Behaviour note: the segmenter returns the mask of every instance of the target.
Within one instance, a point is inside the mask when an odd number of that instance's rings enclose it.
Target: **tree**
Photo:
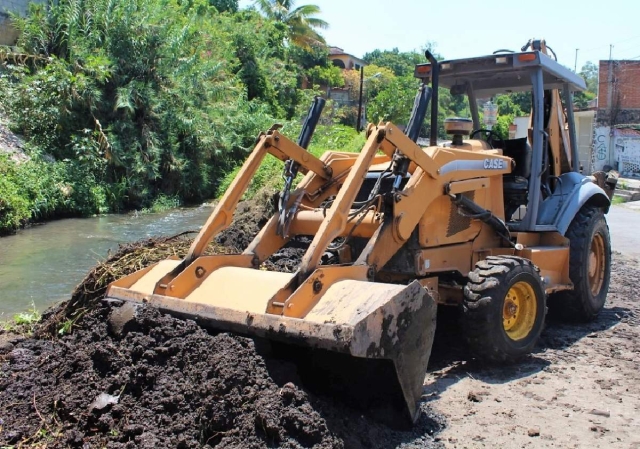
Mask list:
[[[599,71],[597,66],[593,62],[588,61],[582,68],[579,73],[585,81],[587,88],[587,92],[597,94],[598,86],[598,81]]]
[[[374,65],[369,65],[364,67],[364,75],[363,98],[365,103],[374,98],[393,81],[396,77],[390,69]],[[360,80],[360,70],[345,70],[342,72],[344,79],[344,86],[349,89],[349,95],[351,100],[356,100],[359,98]]]
[[[413,74],[415,65],[419,63],[425,62],[424,56],[418,53],[412,52],[400,52],[398,48],[395,48],[391,50],[384,50],[382,51],[378,49],[364,55],[363,59],[368,63],[387,68],[393,71],[396,76],[405,76]]]
[[[319,43],[325,44],[324,38],[317,31],[317,29],[327,29],[328,23],[316,16],[322,12],[317,5],[302,5],[295,8],[295,0],[255,0],[255,4],[266,17],[277,22],[281,23],[286,27],[288,40],[294,44],[306,48],[310,47]]]
[[[506,94],[502,95],[498,95],[495,99],[498,109],[500,115],[509,115],[513,117],[518,116],[524,115],[519,105],[515,102],[510,94]]]
[[[209,0],[210,5],[216,8],[217,12],[232,12],[234,13],[238,11],[238,0]]]
[[[400,52],[398,48],[394,48],[391,50],[381,50],[377,49],[364,55],[363,59],[368,63],[387,68],[393,71],[396,76],[413,76],[414,71],[416,64],[427,62],[423,51],[430,50],[439,61],[443,58],[435,52],[435,44],[431,42],[427,42],[423,47],[421,52],[414,51],[406,52]]]
[[[406,77],[395,77],[381,90],[369,104],[367,119],[371,122],[376,123],[381,120],[393,122],[400,125],[404,125],[408,122],[417,90],[417,80],[412,77],[404,76]]]
[[[341,69],[335,66],[327,66],[325,67],[317,66],[307,70],[307,74],[312,85],[321,85],[333,87],[344,87],[344,80]]]

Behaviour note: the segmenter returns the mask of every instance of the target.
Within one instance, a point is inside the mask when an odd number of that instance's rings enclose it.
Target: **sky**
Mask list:
[[[640,59],[640,0],[537,0],[533,2],[524,0],[395,0],[298,0],[296,5],[317,4],[323,12],[318,16],[331,25],[321,32],[329,45],[337,46],[358,57],[375,49],[392,49],[396,47],[403,51],[419,50],[429,42],[435,43],[435,51],[448,59],[485,55],[502,48],[518,50],[531,38],[543,38],[556,53],[561,64],[574,68],[578,48],[577,65],[578,71],[585,62],[609,59],[610,45],[613,44],[612,59]],[[244,8],[253,4],[253,0],[240,0],[240,7]]]

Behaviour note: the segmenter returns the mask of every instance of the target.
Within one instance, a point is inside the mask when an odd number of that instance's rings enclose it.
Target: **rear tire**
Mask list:
[[[569,277],[574,285],[574,289],[570,291],[562,291],[550,296],[550,306],[553,312],[568,320],[586,322],[594,320],[604,306],[609,287],[611,267],[611,247],[609,230],[601,208],[590,205],[584,205],[576,215],[569,227],[566,236],[570,241]]]
[[[512,362],[532,352],[543,328],[546,311],[546,297],[538,268],[530,260],[514,256],[492,256],[477,263],[475,270],[469,273],[469,281],[464,290],[462,321],[463,331],[469,344],[478,357],[495,362]]]

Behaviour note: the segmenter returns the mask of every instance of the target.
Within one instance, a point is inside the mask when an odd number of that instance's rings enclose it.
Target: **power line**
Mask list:
[[[615,45],[626,42],[636,39],[640,38],[640,34],[636,36],[628,38],[608,44],[604,44],[582,50],[582,51],[587,52],[593,50],[605,48],[609,46],[610,45]]]
[[[615,45],[616,44],[622,43],[639,38],[640,38],[640,35],[639,35],[626,39],[616,42],[612,43]]]
[[[631,49],[635,49],[639,47],[638,43],[632,43],[634,44],[621,46],[616,46],[616,49],[619,51],[625,51]]]

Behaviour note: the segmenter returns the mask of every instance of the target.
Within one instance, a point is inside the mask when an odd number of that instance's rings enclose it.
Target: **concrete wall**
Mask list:
[[[516,132],[514,137],[515,139],[527,137],[528,135],[528,131],[530,119],[530,116],[524,116],[520,117],[515,117],[513,122],[516,126]]]
[[[640,175],[640,130],[629,128],[612,128],[608,126],[597,126],[594,132],[594,142],[592,162],[593,171],[601,170],[607,165],[617,169],[623,176],[636,176]]]
[[[14,45],[17,39],[18,34],[11,22],[8,13],[11,12],[24,16],[27,12],[29,3],[41,3],[46,4],[48,0],[0,0],[0,45]]]
[[[593,129],[595,118],[595,111],[577,111],[574,113],[576,128],[576,136],[580,163],[584,174],[590,174],[594,171],[593,166],[592,156],[594,129]],[[528,132],[530,119],[529,115],[524,117],[515,117],[514,122],[517,128],[514,138],[519,138],[528,137]]]

